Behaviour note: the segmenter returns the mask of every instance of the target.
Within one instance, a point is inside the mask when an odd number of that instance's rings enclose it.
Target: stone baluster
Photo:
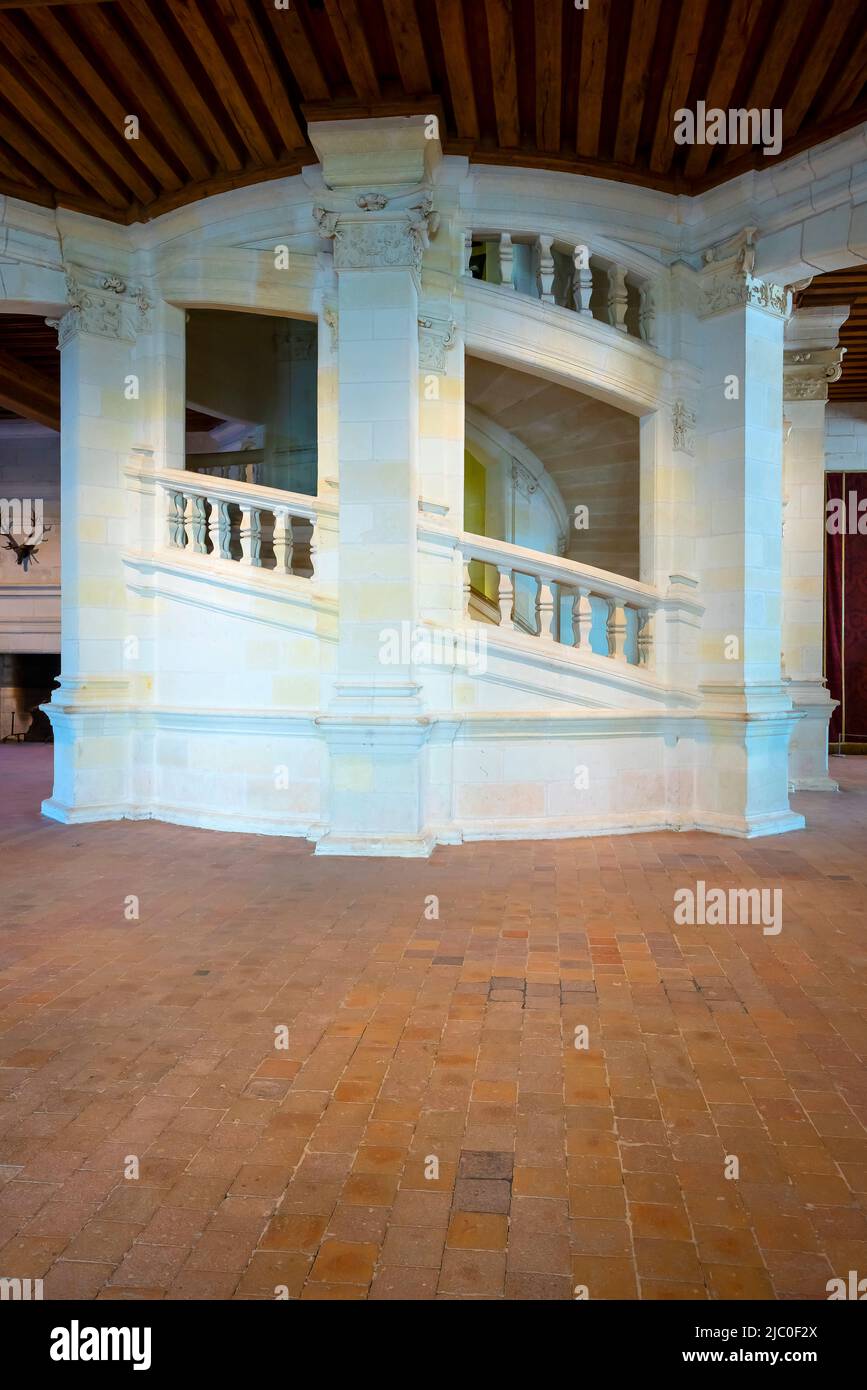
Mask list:
[[[240,540],[242,553],[241,558],[242,564],[257,567],[261,567],[261,516],[258,508],[241,506]]]
[[[186,516],[187,498],[184,493],[173,490],[168,493],[169,510],[168,515],[169,544],[174,547],[183,548],[187,545],[186,526]]]
[[[607,631],[609,657],[619,662],[626,662],[627,658],[625,648],[627,633],[626,611],[624,605],[616,600],[608,599],[608,608]]]
[[[273,546],[275,557],[275,569],[277,573],[285,574],[291,559],[292,538],[289,516],[285,510],[274,510],[274,519]]]
[[[210,501],[210,515],[208,527],[213,556],[226,559],[230,558],[231,528],[228,502],[213,497]]]
[[[315,553],[314,532],[315,525],[314,520],[308,517],[292,516],[291,521],[292,547],[291,554],[291,572],[297,576],[311,578],[314,573],[314,557]]]
[[[649,668],[652,662],[653,644],[653,612],[649,609],[644,608],[637,610],[638,625],[637,630],[637,663],[639,667]]]
[[[590,595],[591,591],[586,588],[579,588],[572,605],[572,618],[573,646],[585,653],[591,651],[590,640],[592,624],[592,608]]]
[[[470,611],[471,591],[471,582],[470,559],[465,559],[463,565],[463,611],[466,616]]]
[[[498,566],[499,579],[498,584],[498,601],[500,612],[500,626],[507,630],[513,630],[515,626],[513,614],[514,604],[514,582],[511,568]]]
[[[207,553],[207,505],[205,496],[193,495],[192,500],[192,515],[191,522],[192,548],[195,553],[203,554]]]
[[[463,257],[464,255],[463,276],[472,278],[471,260],[473,249],[473,234],[472,229],[465,229],[464,236]]]
[[[655,304],[652,284],[646,283],[640,287],[639,327],[641,339],[652,346],[655,342]]]
[[[536,635],[557,641],[559,635],[557,591],[556,585],[539,578],[537,582],[537,589],[535,603]]]
[[[628,301],[625,270],[613,265],[608,271],[609,281],[608,306],[609,323],[621,332],[627,333],[626,314]]]
[[[553,284],[555,268],[552,250],[553,236],[540,234],[537,238],[537,249],[539,269],[539,281],[540,297],[543,302],[554,303]]]
[[[503,232],[500,236],[499,243],[499,266],[502,285],[508,289],[514,289],[513,276],[514,250],[510,233]]]
[[[584,244],[579,244],[574,247],[572,255],[573,267],[573,292],[576,311],[586,316],[591,316],[590,302],[593,286],[593,279],[590,264],[590,255],[589,248]]]

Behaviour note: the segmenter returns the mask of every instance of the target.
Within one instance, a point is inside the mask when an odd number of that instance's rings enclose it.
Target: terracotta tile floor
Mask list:
[[[214,833],[143,822],[64,828],[38,817],[38,799],[48,790],[50,749],[0,747],[0,916],[0,1276],[44,1277],[46,1297],[102,1298],[449,1298],[568,1299],[583,1284],[594,1299],[825,1298],[828,1278],[867,1269],[867,1102],[864,968],[867,933],[867,760],[834,760],[844,794],[799,797],[811,823],[807,832],[749,843],[693,833],[439,849],[430,862],[316,860],[305,842]],[[783,932],[772,938],[756,927],[672,927],[673,892],[702,878],[710,885],[783,887]],[[725,1179],[726,1155],[739,1160],[739,1178]],[[573,1046],[579,1026],[589,1029],[589,1049]],[[439,897],[438,920],[424,915],[430,894]],[[124,915],[131,894],[139,899],[139,918]]]

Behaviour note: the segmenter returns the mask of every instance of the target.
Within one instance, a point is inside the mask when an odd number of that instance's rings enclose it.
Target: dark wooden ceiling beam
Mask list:
[[[99,107],[107,121],[122,133],[128,110],[78,44],[50,10],[42,9],[28,17],[46,45],[52,49],[61,65],[66,66],[73,77]],[[182,180],[150,139],[146,128],[141,130],[133,153],[154,178],[161,189],[174,189],[182,187]]]
[[[728,13],[720,47],[716,57],[706,93],[698,95],[705,100],[707,108],[728,109],[745,53],[748,49],[762,9],[762,0],[732,0]],[[699,178],[704,174],[713,155],[719,146],[695,143],[689,149],[684,168],[686,178]]]
[[[171,0],[171,7],[179,22],[185,29],[197,51],[220,100],[231,118],[238,134],[255,163],[264,166],[275,162],[277,155],[260,123],[217,40],[213,27],[197,0]]]
[[[620,106],[615,145],[614,158],[618,163],[628,165],[634,162],[647,92],[648,79],[662,0],[634,0],[631,26],[622,85]]]
[[[432,86],[430,72],[425,53],[413,0],[383,0],[383,6],[403,86],[409,95],[420,95],[430,91]]]
[[[479,127],[464,17],[460,0],[436,0],[437,15],[445,60],[449,92],[458,135],[462,139],[477,141],[479,137]]]
[[[363,25],[356,0],[325,0],[325,7],[348,77],[357,96],[365,102],[377,101],[380,96],[380,88]]]
[[[560,152],[560,123],[562,92],[562,7],[545,0],[535,0],[535,66],[536,88],[536,142],[541,150],[551,153]]]
[[[512,0],[485,0],[489,40],[492,85],[499,144],[504,148],[517,148],[520,143],[520,125]]]
[[[151,0],[124,0],[124,15],[145,50],[150,52],[207,143],[218,166],[228,171],[238,171],[244,166],[234,144],[225,133],[212,103],[206,100],[195,81],[191,81],[189,70],[159,17],[153,12]],[[160,178],[164,188],[172,189],[180,186],[180,181],[175,178],[170,182]],[[143,131],[138,144],[143,142],[145,135]]]
[[[25,69],[17,70],[7,61],[4,75],[6,96],[14,101],[18,114],[44,141],[55,149],[60,159],[101,199],[113,208],[120,209],[129,203],[129,193],[98,161],[62,111],[44,96],[37,94]],[[62,102],[62,93],[56,93]]]
[[[581,49],[577,136],[577,152],[580,157],[594,159],[598,154],[607,61],[611,0],[596,0],[587,10],[578,11],[578,21],[581,26]]]
[[[266,6],[270,24],[305,102],[329,101],[331,94],[327,81],[296,9],[277,9],[272,6]]]
[[[158,189],[144,178],[131,155],[129,142],[124,140],[119,126],[115,139],[91,117],[83,101],[77,100],[69,80],[69,72],[53,58],[46,47],[37,48],[7,15],[0,13],[0,42],[27,71],[29,79],[35,82],[50,101],[63,92],[75,103],[77,132],[83,136],[89,149],[96,150],[102,161],[110,167],[126,188],[136,199],[147,202],[155,196]]]
[[[169,100],[152,77],[144,52],[141,61],[112,22],[107,11],[99,6],[90,6],[75,12],[76,23],[83,31],[95,52],[122,74],[135,94],[140,110],[130,113],[139,115],[140,128],[146,128],[150,122],[153,129],[157,129],[193,179],[204,179],[212,171],[192,134],[190,124],[182,122]]]
[[[846,34],[856,8],[863,4],[865,0],[835,0],[826,8],[824,20],[818,35],[812,37],[809,55],[798,74],[797,81],[783,105],[783,126],[784,140],[796,135],[826,76],[830,65]]]
[[[658,109],[649,163],[650,169],[658,173],[667,173],[670,168],[677,148],[673,139],[675,112],[685,107],[695,66],[709,0],[683,0],[666,78]]]
[[[25,418],[58,430],[60,426],[60,390],[59,383],[0,348],[0,405]]]
[[[867,80],[867,24],[865,29],[854,49],[838,81],[831,86],[819,109],[818,118],[821,122],[828,115],[847,110],[857,99]]]
[[[292,151],[303,147],[306,142],[284,83],[262,34],[248,0],[215,0],[241,57],[275,123],[285,151]]]
[[[773,109],[775,96],[786,74],[797,42],[806,23],[812,23],[813,7],[810,0],[786,0],[779,12],[773,29],[753,80],[745,105],[747,109]],[[728,163],[744,152],[741,146],[731,145],[723,153],[723,162]]]

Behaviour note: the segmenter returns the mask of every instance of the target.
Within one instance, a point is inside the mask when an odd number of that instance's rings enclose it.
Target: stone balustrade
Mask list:
[[[597,320],[653,346],[655,342],[655,303],[652,279],[616,262],[611,256],[595,252],[585,243],[549,234],[466,229],[464,274]]]
[[[650,670],[653,665],[653,623],[655,614],[667,601],[656,588],[586,565],[471,534],[464,534],[460,546],[464,561],[465,613],[470,616],[474,594],[470,566],[475,563],[486,566],[486,579],[490,581],[496,571],[496,605],[499,609],[499,628],[505,632],[514,631],[568,646],[582,653],[606,657],[616,662]],[[495,585],[488,583],[487,592],[492,597]]]
[[[329,506],[316,498],[228,479],[218,479],[185,471],[165,470],[155,474],[155,482],[164,495],[166,506],[166,543],[170,547],[254,568],[310,578],[315,574],[316,530],[322,512]]]

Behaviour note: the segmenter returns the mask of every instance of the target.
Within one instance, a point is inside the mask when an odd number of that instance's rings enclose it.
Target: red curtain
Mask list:
[[[827,473],[826,478],[826,502],[842,500],[842,530],[841,534],[830,533],[826,524],[825,603],[825,673],[830,693],[840,703],[831,720],[829,733],[830,743],[867,743],[867,535],[858,532],[859,519],[867,532],[867,506],[859,513],[858,502],[867,501],[867,473]]]

